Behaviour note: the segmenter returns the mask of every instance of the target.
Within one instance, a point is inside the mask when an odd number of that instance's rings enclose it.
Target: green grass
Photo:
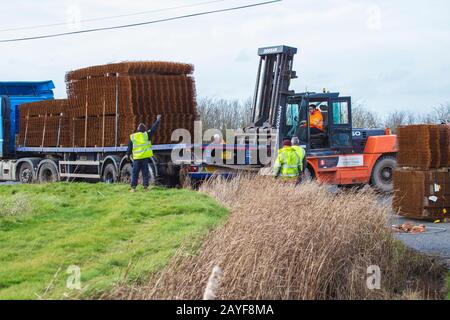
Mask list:
[[[450,272],[448,273],[447,274],[446,280],[447,284],[447,298],[445,299],[450,300]]]
[[[121,281],[131,281],[138,282],[146,279],[154,272],[164,267],[180,245],[187,243],[196,243],[200,237],[219,223],[226,215],[228,211],[207,196],[193,191],[176,189],[154,188],[149,193],[138,192],[134,194],[129,193],[127,185],[88,184],[84,183],[58,183],[43,185],[28,185],[0,186],[0,299],[61,298],[75,296],[88,297],[98,295]],[[66,282],[70,274],[65,272],[71,264],[80,267],[82,292],[72,289],[67,289]]]

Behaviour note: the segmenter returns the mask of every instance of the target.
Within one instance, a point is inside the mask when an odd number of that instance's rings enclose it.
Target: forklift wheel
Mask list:
[[[393,172],[396,166],[396,161],[395,157],[389,156],[382,156],[376,163],[373,168],[371,178],[371,185],[376,189],[381,192],[388,193],[393,190]]]
[[[304,181],[308,181],[309,182],[315,179],[314,171],[308,167],[306,167],[303,174],[304,178],[303,177]]]

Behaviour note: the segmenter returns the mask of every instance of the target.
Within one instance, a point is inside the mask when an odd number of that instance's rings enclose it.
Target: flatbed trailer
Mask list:
[[[0,181],[18,181],[23,183],[60,181],[78,179],[87,179],[95,181],[114,182],[120,181],[126,183],[130,182],[132,165],[126,156],[127,147],[122,146],[118,147],[95,147],[79,148],[17,147],[15,157],[0,159]],[[154,155],[150,164],[150,175],[152,184],[158,182],[168,185],[174,185],[178,183],[178,167],[171,162],[171,154],[174,148],[185,148],[186,146],[174,144],[153,145]]]
[[[23,183],[40,182],[47,182],[78,179],[88,179],[94,181],[115,182],[120,181],[128,183],[131,177],[132,163],[126,157],[127,146],[85,147],[32,147],[18,145],[17,138],[22,124],[20,123],[19,106],[24,103],[54,99],[53,91],[54,85],[52,81],[41,81],[39,82],[0,82],[0,181],[18,181]],[[154,156],[149,164],[152,184],[158,182],[168,185],[175,185],[179,182],[178,172],[179,166],[174,165],[171,160],[171,154],[174,148],[185,148],[185,145],[173,144],[153,144]]]

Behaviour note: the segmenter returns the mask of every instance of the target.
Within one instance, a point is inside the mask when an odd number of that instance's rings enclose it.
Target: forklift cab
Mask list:
[[[289,97],[287,101],[284,127],[281,128],[283,137],[298,137],[302,145],[305,145],[309,153],[311,152],[352,153],[352,134],[351,111],[351,97],[339,97],[339,93],[301,93]],[[323,120],[323,130],[311,127],[310,118],[310,107],[314,108],[321,113]]]

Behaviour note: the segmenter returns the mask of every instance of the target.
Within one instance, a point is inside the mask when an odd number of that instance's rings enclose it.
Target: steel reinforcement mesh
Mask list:
[[[447,125],[440,125],[439,127],[440,133],[439,137],[440,151],[440,166],[443,167],[450,167],[450,154],[449,156],[450,148],[450,127]]]
[[[394,186],[393,205],[394,211],[400,214],[411,218],[432,220],[437,219],[442,219],[449,216],[450,208],[450,172],[444,169],[423,171],[415,170],[395,169],[393,179]]]
[[[111,76],[86,79],[72,82],[67,84],[69,103],[70,109],[74,117],[103,115],[111,115],[116,114],[116,109],[120,115],[139,115],[175,113],[195,114],[196,110],[196,104],[195,81],[191,76],[171,76],[149,75],[147,76]]]
[[[194,120],[197,120],[195,80],[192,76],[193,66],[188,64],[165,62],[127,62],[86,68],[69,72],[66,76],[68,100],[52,100],[22,105],[21,109],[22,124],[20,134],[20,144],[23,146],[54,147],[52,146],[73,147],[123,146],[128,144],[130,134],[135,132],[139,122],[150,126],[158,114],[162,115],[161,124],[152,142],[156,144],[173,143],[171,136],[174,129],[186,129],[193,135]]]
[[[410,125],[406,126],[402,126],[397,129],[398,149],[397,162],[400,167],[410,167],[422,169],[438,168],[442,166],[447,166],[447,163],[441,163],[441,150],[446,148],[440,142],[441,133],[442,125]],[[447,141],[447,149],[448,147],[448,139]]]
[[[116,116],[112,115],[105,116],[76,118],[72,119],[70,126],[70,133],[69,135],[72,139],[70,146],[77,147],[97,147],[112,146],[116,145],[116,139],[119,146],[126,146],[129,141],[130,135],[135,132],[139,124],[144,122],[149,128],[156,118],[149,116],[142,116],[120,117],[117,118],[118,129],[116,138]],[[177,129],[186,129],[192,136],[194,128],[194,122],[197,116],[191,115],[179,114],[163,115],[159,128],[152,139],[152,144],[164,144],[177,143],[180,141],[172,141],[172,132]]]
[[[68,102],[65,98],[60,100],[48,100],[24,104],[19,107],[20,119],[19,142],[19,146],[34,147],[57,147],[67,143],[68,135],[69,119],[67,115]]]
[[[194,66],[192,64],[158,61],[144,61],[140,62],[125,62],[94,66],[71,71],[66,74],[66,82],[83,79],[90,77],[104,76],[110,74],[117,74],[138,75],[147,74],[170,75],[185,75],[192,74],[194,70]]]

